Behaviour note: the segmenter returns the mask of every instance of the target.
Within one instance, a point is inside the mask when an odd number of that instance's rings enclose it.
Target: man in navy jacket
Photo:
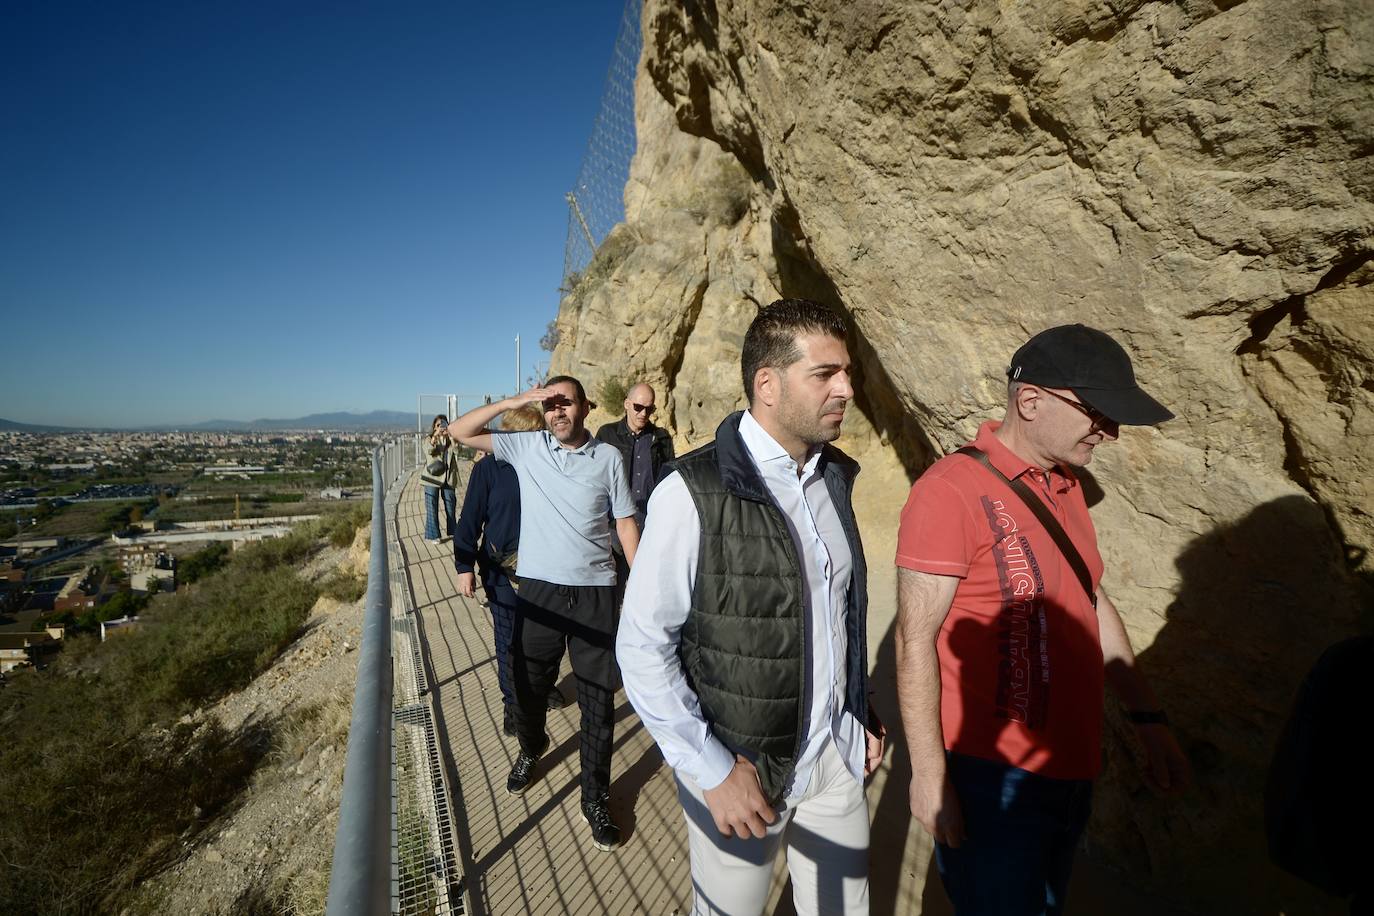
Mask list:
[[[517,600],[511,577],[520,534],[520,494],[518,477],[513,467],[493,457],[477,461],[471,470],[454,541],[455,561],[459,594],[473,598],[476,585],[474,567],[479,571],[493,621],[494,643],[499,685],[504,706],[503,731],[507,736],[514,736],[511,712],[515,699],[511,670],[511,649]],[[502,429],[514,431],[542,428],[542,418],[536,409],[509,411],[503,418]],[[567,701],[554,685],[548,699],[550,709],[562,708]]]

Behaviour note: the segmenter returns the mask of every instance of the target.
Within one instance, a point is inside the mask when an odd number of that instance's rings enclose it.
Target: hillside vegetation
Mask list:
[[[0,796],[11,800],[0,836],[0,861],[6,877],[0,884],[0,913],[120,912],[139,883],[174,862],[186,846],[236,802],[291,723],[259,720],[232,731],[196,711],[247,685],[295,640],[320,593],[337,590],[337,583],[308,581],[299,570],[328,543],[346,546],[371,509],[364,505],[300,526],[285,538],[244,547],[181,593],[158,596],[142,616],[142,627],[102,644],[91,637],[75,638],[48,671],[19,673],[0,694]]]

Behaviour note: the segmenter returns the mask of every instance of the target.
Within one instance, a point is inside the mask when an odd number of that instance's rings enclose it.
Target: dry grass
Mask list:
[[[299,764],[311,749],[327,744],[344,745],[349,729],[351,713],[351,696],[333,696],[326,700],[300,705],[284,714],[273,727],[273,739],[270,757],[274,762],[285,765]]]
[[[332,572],[321,580],[319,584],[322,594],[343,603],[352,603],[361,599],[366,592],[367,582],[367,576],[351,571],[341,569]]]

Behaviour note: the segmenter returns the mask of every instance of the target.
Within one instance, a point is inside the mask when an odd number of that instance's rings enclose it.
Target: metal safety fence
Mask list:
[[[635,104],[635,80],[642,43],[640,24],[642,0],[625,0],[599,107],[574,186],[565,196],[568,206],[568,218],[562,288],[564,296],[576,287],[598,248],[615,225],[625,219],[624,196],[636,147]]]
[[[362,643],[326,913],[330,916],[361,914],[460,914],[464,912],[452,832],[452,815],[429,702],[422,651],[397,528],[397,508],[403,487],[422,458],[420,435],[390,441],[374,449],[372,539]]]

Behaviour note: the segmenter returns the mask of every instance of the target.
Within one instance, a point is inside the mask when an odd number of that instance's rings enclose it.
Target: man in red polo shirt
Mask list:
[[[1104,679],[1125,702],[1146,751],[1146,780],[1159,791],[1179,791],[1189,780],[1189,766],[1140,671],[1118,613],[1100,584],[1103,568],[1094,528],[1074,468],[1087,466],[1097,445],[1116,439],[1121,425],[1153,425],[1174,416],[1137,386],[1128,354],[1106,334],[1079,324],[1045,330],[1019,348],[1009,369],[1008,401],[1003,421],[984,423],[971,445],[938,461],[914,484],[902,514],[897,548],[898,586],[897,660],[899,697],[912,761],[911,812],[935,838],[937,865],[958,916],[1061,914],[1075,847],[1088,816],[1092,781],[1099,771]]]

